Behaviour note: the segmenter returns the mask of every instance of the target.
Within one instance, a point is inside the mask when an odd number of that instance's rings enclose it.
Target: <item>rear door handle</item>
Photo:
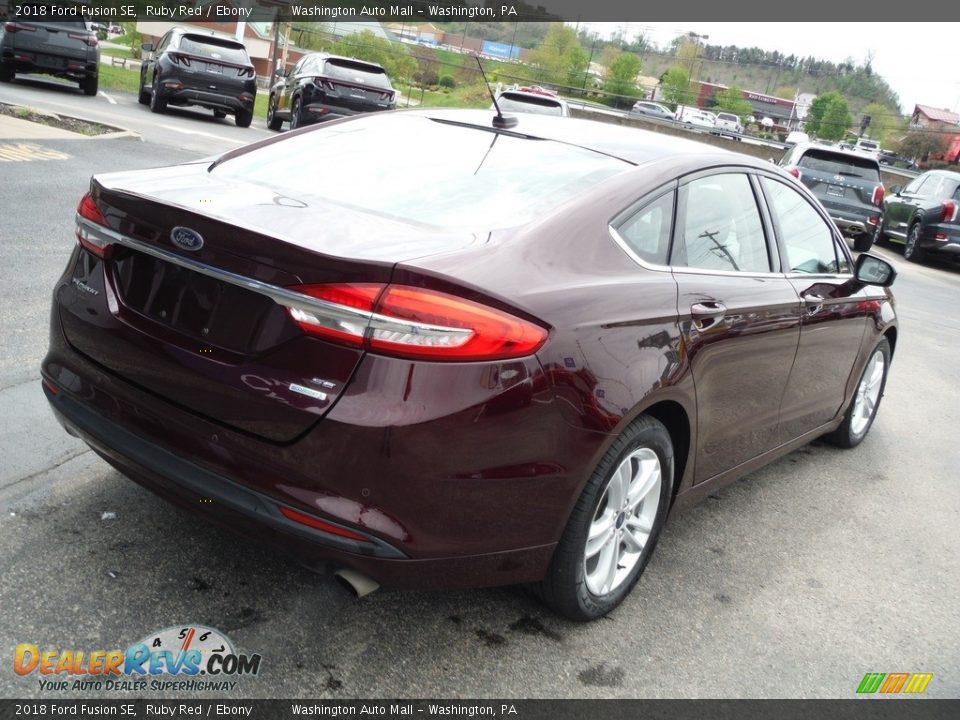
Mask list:
[[[722,302],[716,301],[705,301],[692,304],[690,309],[695,329],[701,330],[712,326],[718,323],[725,315],[727,308]]]

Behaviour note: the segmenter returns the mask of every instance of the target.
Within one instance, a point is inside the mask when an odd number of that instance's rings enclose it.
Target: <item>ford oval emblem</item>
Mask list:
[[[170,236],[172,243],[181,249],[192,252],[198,251],[203,246],[204,241],[201,235],[195,231],[189,228],[179,226],[172,229]]]

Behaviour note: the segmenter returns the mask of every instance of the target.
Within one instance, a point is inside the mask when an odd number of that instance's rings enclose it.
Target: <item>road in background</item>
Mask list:
[[[82,104],[87,118],[128,126],[144,139],[31,140],[60,159],[0,162],[0,339],[0,458],[0,647],[8,654],[21,641],[59,649],[113,649],[137,641],[151,631],[183,623],[202,623],[226,632],[241,652],[262,654],[261,674],[239,685],[233,697],[852,697],[865,672],[933,672],[926,696],[960,696],[960,604],[960,484],[955,480],[960,454],[954,435],[960,419],[960,395],[955,368],[960,352],[960,272],[955,265],[906,263],[894,249],[878,250],[896,263],[900,338],[880,415],[864,444],[850,452],[815,443],[713,495],[669,523],[639,587],[610,617],[585,626],[559,620],[518,588],[447,592],[378,592],[357,602],[329,579],[312,575],[251,539],[239,539],[168,504],[118,474],[56,425],[41,393],[38,368],[47,343],[51,290],[74,244],[73,214],[91,174],[188,161],[268,134],[188,111],[157,117],[138,104],[77,97],[20,83],[0,87],[0,100],[62,110]],[[36,677],[17,678],[0,672],[0,697],[42,696]]]

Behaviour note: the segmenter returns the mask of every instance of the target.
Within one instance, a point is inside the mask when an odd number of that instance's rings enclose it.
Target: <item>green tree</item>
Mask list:
[[[604,81],[604,90],[614,96],[613,101],[614,106],[619,106],[627,104],[622,98],[629,98],[629,104],[633,104],[632,99],[639,97],[641,93],[637,87],[637,80],[641,67],[641,62],[638,56],[629,52],[621,52],[608,67]]]
[[[583,67],[582,73],[586,68],[586,57],[583,52],[574,29],[561,23],[553,23],[542,44],[530,53],[528,62],[538,68],[540,77],[547,82],[560,83],[568,82],[572,68]]]
[[[935,131],[920,129],[913,129],[902,138],[897,146],[897,152],[902,156],[918,161],[927,160],[930,155],[939,155],[946,152],[947,146],[946,136]]]
[[[410,79],[418,72],[418,62],[411,57],[404,46],[392,43],[388,40],[379,37],[369,30],[347,36],[332,44],[330,51],[336,54],[376,63],[382,66],[392,80]]]
[[[846,99],[834,90],[817,96],[811,104],[804,122],[805,128],[807,132],[821,138],[831,140],[838,140],[843,138],[852,122],[852,118]]]
[[[750,103],[744,99],[741,89],[735,85],[731,85],[727,89],[716,92],[713,99],[713,108],[720,111],[732,113],[738,116],[742,123],[752,112],[752,107]]]
[[[663,97],[668,103],[677,104],[693,104],[695,97],[686,69],[679,66],[675,66],[666,72],[662,77],[661,86],[661,90]]]
[[[678,59],[678,63],[681,67],[686,68],[688,79],[695,80],[699,78],[702,68],[703,62],[702,57],[704,49],[698,42],[687,40],[678,48],[676,55]]]
[[[899,128],[899,113],[880,103],[874,102],[865,106],[861,112],[861,116],[871,116],[870,124],[865,133],[869,137],[879,141],[883,144],[889,141],[891,132]]]

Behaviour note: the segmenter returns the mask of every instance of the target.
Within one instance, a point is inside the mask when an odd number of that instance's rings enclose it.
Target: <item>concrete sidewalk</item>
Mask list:
[[[0,114],[0,140],[35,140],[76,139],[87,138],[88,136],[62,129],[49,126],[39,123]]]

